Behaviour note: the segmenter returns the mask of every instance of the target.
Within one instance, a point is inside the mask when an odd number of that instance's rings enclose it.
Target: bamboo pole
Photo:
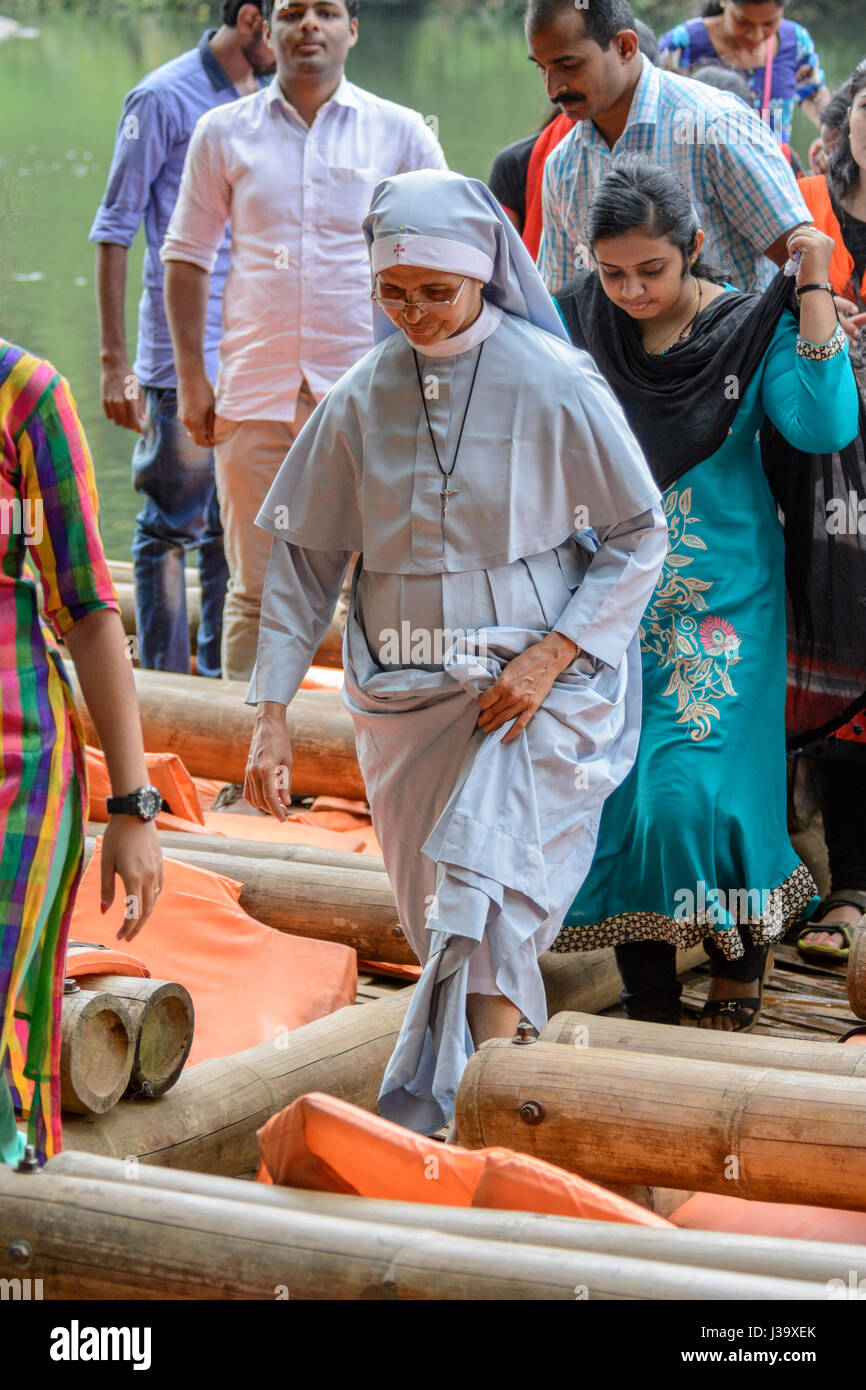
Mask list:
[[[677,1027],[617,1018],[605,1018],[585,1013],[561,1013],[552,1017],[540,1035],[540,1041],[569,1045],[611,1048],[628,1052],[716,1061],[745,1066],[756,1066],[848,1076],[866,1076],[866,1049],[846,1048],[827,1042],[813,1042],[748,1034],[735,1034],[707,1029]]]
[[[192,689],[180,700],[175,687],[148,680],[135,671],[136,689],[146,751],[175,753],[181,756],[190,774],[243,783],[255,709],[233,699],[220,697],[218,683],[208,682],[205,689]],[[292,792],[298,795],[334,795],[362,801],[366,794],[355,752],[353,729],[348,713],[292,704],[287,712],[287,726],[293,749]],[[97,732],[84,702],[74,671],[70,671],[76,700],[88,742],[98,744]]]
[[[189,1066],[169,1094],[145,1104],[122,1104],[99,1121],[71,1119],[64,1127],[64,1146],[119,1158],[134,1156],[156,1165],[236,1176],[255,1170],[259,1160],[256,1132],[268,1118],[304,1094],[319,1090],[375,1112],[379,1088],[413,991],[407,989],[363,1006],[350,1006],[233,1056]],[[541,955],[539,962],[544,980],[551,979],[557,1009],[585,1007],[589,996],[602,1008],[616,1001],[620,985],[612,951],[564,956]],[[598,956],[606,960],[607,993],[600,990]]]
[[[106,1113],[117,1103],[129,1083],[135,1048],[135,1032],[133,1020],[124,1002],[115,995],[97,989],[79,990],[63,996],[61,1011],[60,1089],[62,1110],[81,1115]]]
[[[157,833],[163,850],[167,857],[182,859],[183,855],[177,852],[189,849],[221,856],[228,860],[237,857],[259,860],[274,860],[287,864],[295,863],[347,870],[359,870],[381,874],[385,873],[384,859],[379,855],[328,849],[312,846],[261,840],[248,840],[225,836],[158,829]],[[107,826],[102,822],[88,822],[86,834],[91,839],[103,836]],[[220,872],[232,877],[231,864],[227,863]]]
[[[157,690],[173,690],[183,698],[190,694],[210,694],[244,703],[250,682],[225,679],[215,679],[184,673],[156,671],[141,667],[136,674],[136,678],[143,686]],[[351,719],[343,704],[340,692],[336,690],[298,690],[291,703],[301,709],[309,707],[327,708],[341,713],[344,719]]]
[[[270,1210],[289,1211],[430,1230],[448,1235],[616,1255],[801,1280],[866,1278],[866,1250],[863,1246],[737,1233],[654,1228],[622,1223],[514,1211],[455,1207],[302,1190],[136,1164],[68,1150],[48,1161],[45,1172],[55,1174],[246,1203]]]
[[[756,1301],[826,1300],[826,1284],[674,1265],[658,1261],[518,1244],[510,1246],[505,1260],[501,1243],[410,1228],[258,1207],[251,1204],[169,1192],[42,1173],[36,1176],[8,1171],[0,1172],[0,1265],[6,1278],[17,1271],[8,1253],[25,1231],[34,1256],[27,1274],[41,1280],[49,1299],[118,1299],[467,1300],[684,1299]]]
[[[312,939],[333,941],[354,948],[362,959],[397,964],[416,964],[416,957],[398,922],[393,892],[386,875],[308,863],[282,863],[275,859],[259,860],[202,852],[195,847],[196,835],[189,835],[190,846],[173,849],[168,857],[213,873],[229,876],[243,883],[239,904],[251,916],[273,929]],[[93,841],[85,841],[86,863],[93,851]]]
[[[133,636],[137,631],[135,600],[134,568],[131,562],[109,561],[109,567],[120,607],[125,633]],[[200,621],[201,591],[199,571],[186,566],[184,573],[191,651],[195,652],[197,632]],[[311,664],[333,668],[340,668],[342,664],[342,646],[343,630],[339,623],[332,622]]]
[[[191,996],[182,984],[132,976],[98,975],[88,977],[88,985],[95,990],[106,990],[115,997],[123,999],[133,1023],[135,1044],[131,1072],[126,1094],[132,1097],[140,1095],[151,1098],[164,1094],[177,1081],[191,1049],[194,1033],[194,1011]]]
[[[132,561],[113,560],[109,559],[107,563],[110,575],[115,584],[119,583],[134,584],[134,565]],[[200,589],[200,576],[199,569],[195,566],[184,566],[184,578],[187,588],[193,588]]]
[[[545,1042],[519,1047],[504,1039],[488,1042],[470,1058],[458,1092],[456,1117],[461,1143],[470,1148],[501,1145],[540,1157],[594,1181],[644,1183],[735,1195],[755,1199],[866,1210],[866,1090],[858,1078],[740,1066],[671,1056],[661,1057],[606,1048],[573,1048]]]

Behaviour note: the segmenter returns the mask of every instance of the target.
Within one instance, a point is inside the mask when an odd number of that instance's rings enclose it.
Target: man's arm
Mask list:
[[[178,417],[201,447],[212,447],[215,400],[213,386],[208,379],[205,362],[205,335],[210,279],[231,213],[231,190],[225,173],[218,133],[207,113],[197,124],[187,151],[178,197],[160,253],[165,268],[164,285],[165,308],[173,345],[178,386]]]
[[[100,334],[101,394],[105,416],[119,426],[142,433],[146,430],[147,421],[139,384],[128,358],[125,327],[125,300],[128,253],[128,246],[101,241],[96,247],[96,269],[97,303]]]
[[[424,169],[447,169],[448,165],[439,141],[434,118],[428,118],[435,123],[430,125],[419,113],[412,112],[412,119],[408,128],[408,138],[405,142],[398,172],[407,172]]]
[[[787,240],[796,225],[812,222],[811,215],[798,189],[796,179],[776,140],[757,115],[744,110],[718,116],[707,128],[707,138],[701,147],[704,153],[706,175],[729,221],[759,254],[765,255],[781,268],[787,259]]]
[[[177,383],[177,415],[196,443],[203,447],[212,448],[214,440],[215,393],[207,374],[204,351],[210,276],[201,266],[186,261],[167,261],[164,277],[164,298],[167,318],[173,346]]]
[[[136,235],[148,205],[154,181],[158,178],[174,138],[165,108],[150,90],[134,90],[125,100],[117,130],[113,157],[105,192],[89,234],[89,241],[96,243],[96,271],[97,303],[100,333],[101,389],[104,413],[119,426],[141,432],[147,427],[140,389],[129,360],[126,341],[125,308],[128,250]]]

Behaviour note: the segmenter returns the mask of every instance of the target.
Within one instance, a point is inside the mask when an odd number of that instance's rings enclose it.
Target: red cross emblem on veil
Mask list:
[[[406,253],[406,248],[401,242],[397,242],[394,247],[393,252],[394,255],[399,258],[401,256]]]

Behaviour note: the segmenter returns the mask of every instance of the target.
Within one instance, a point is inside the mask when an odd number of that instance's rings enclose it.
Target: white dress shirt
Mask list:
[[[211,272],[229,222],[232,260],[223,296],[223,335],[219,351],[216,412],[225,419],[293,419],[299,387],[304,377],[317,399],[372,346],[371,278],[362,227],[377,183],[388,176],[417,169],[447,167],[441,147],[420,114],[361,89],[344,78],[309,128],[274,80],[265,90],[205,114],[196,125],[186,158],[178,200],[161,250],[161,259],[187,261]]]

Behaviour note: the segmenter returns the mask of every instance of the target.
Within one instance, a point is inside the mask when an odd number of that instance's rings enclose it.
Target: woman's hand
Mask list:
[[[829,281],[830,264],[835,246],[834,240],[813,226],[801,225],[792,232],[787,243],[788,257],[792,257],[797,251],[801,252],[797,274],[797,285]]]
[[[132,940],[142,928],[154,908],[157,896],[163,885],[163,868],[161,847],[154,824],[129,815],[111,816],[104,834],[102,852],[101,906],[104,913],[113,904],[115,893],[115,876],[119,874],[124,884],[126,896],[124,921],[117,935],[119,940]]]
[[[480,714],[477,726],[487,733],[493,732],[511,719],[515,719],[514,727],[503,738],[502,742],[507,743],[519,737],[550,691],[558,674],[577,657],[580,649],[569,639],[556,632],[551,632],[545,638],[522,653],[507,664],[498,678],[478,699]]]
[[[274,702],[262,702],[258,706],[245,775],[244,798],[252,807],[272,813],[281,823],[287,819],[287,809],[291,804],[291,772],[292,762],[291,745],[286,726],[285,706]]]
[[[852,344],[857,339],[860,329],[866,322],[866,313],[859,310],[857,304],[840,296],[833,296],[840,324]]]

